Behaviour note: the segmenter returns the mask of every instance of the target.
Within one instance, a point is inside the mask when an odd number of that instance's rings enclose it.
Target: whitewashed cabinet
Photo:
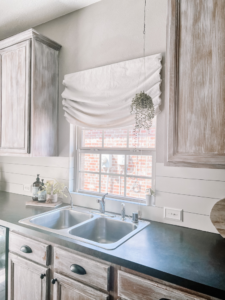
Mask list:
[[[45,300],[49,299],[49,289],[48,291],[49,286],[48,281],[49,283],[49,270],[45,267],[29,261],[11,253],[9,255],[9,261],[8,280],[9,284],[8,297],[9,300]]]
[[[4,40],[0,41],[0,155],[14,154],[38,156],[57,156],[57,117],[58,95],[58,54],[61,47],[60,45],[41,35],[34,30],[29,30]]]
[[[55,278],[52,280],[53,286],[54,284],[53,296],[53,300],[96,300],[94,299],[102,300],[106,300],[108,299],[108,295],[81,283],[80,283],[65,276],[56,273],[54,274]]]

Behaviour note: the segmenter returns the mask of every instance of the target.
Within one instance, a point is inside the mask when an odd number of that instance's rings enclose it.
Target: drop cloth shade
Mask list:
[[[159,113],[159,107],[161,102],[160,95],[160,85],[161,81],[160,72],[162,67],[161,63],[162,55],[158,54],[144,58],[135,59],[101,67],[66,75],[63,82],[65,89],[62,94],[63,100],[63,108],[65,111],[65,116],[68,122],[85,128],[101,129],[126,127],[135,123],[135,116],[130,114],[130,107],[132,100],[137,92],[144,91],[152,97],[155,108],[155,113]]]

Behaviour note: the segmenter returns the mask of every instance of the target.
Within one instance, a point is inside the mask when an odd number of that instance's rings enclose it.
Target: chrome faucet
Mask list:
[[[65,186],[64,191],[66,189],[70,197],[70,204],[72,210],[73,208],[73,200],[71,195],[67,186]]]
[[[102,198],[103,199],[98,199],[97,201],[100,205],[100,212],[103,214],[105,214],[105,198],[107,194],[108,196],[108,193],[107,193],[103,195]]]
[[[121,218],[124,222],[125,218],[125,205],[123,202],[121,205]]]

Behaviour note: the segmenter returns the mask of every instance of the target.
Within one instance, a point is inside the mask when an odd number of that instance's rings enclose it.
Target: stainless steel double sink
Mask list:
[[[120,216],[107,214],[102,215],[97,212],[85,210],[80,211],[78,208],[65,207],[41,214],[35,216],[20,220],[19,223],[25,224],[64,236],[109,250],[114,249],[143,229],[151,223],[140,220],[138,223],[132,223],[131,219],[127,218],[123,221]]]

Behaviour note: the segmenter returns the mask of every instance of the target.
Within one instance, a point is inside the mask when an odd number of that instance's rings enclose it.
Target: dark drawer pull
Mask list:
[[[40,279],[45,279],[43,278],[47,275],[45,274],[41,274],[40,277]]]
[[[74,273],[81,275],[85,275],[86,274],[86,270],[82,267],[76,264],[74,264],[70,266],[70,270]]]
[[[162,299],[158,299],[161,300],[171,300],[166,298],[160,298]]]
[[[25,253],[32,253],[32,249],[28,246],[25,245],[21,247],[20,250]]]
[[[51,283],[54,284],[55,284],[56,281],[57,283],[57,279],[55,278],[53,279],[52,279]]]

